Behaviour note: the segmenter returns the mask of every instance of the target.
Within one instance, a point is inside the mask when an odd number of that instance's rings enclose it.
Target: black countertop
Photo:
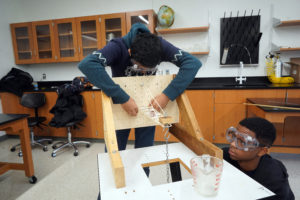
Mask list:
[[[296,83],[290,84],[273,84],[269,81],[267,77],[247,77],[247,80],[242,85],[238,84],[239,83],[235,81],[235,77],[219,77],[215,78],[197,78],[192,82],[188,88],[190,90],[199,90],[212,89],[216,90],[233,89],[287,89],[285,88],[294,89],[300,89],[300,84]]]
[[[29,114],[6,114],[0,113],[0,125],[1,125],[11,122],[24,118],[29,116]]]
[[[215,77],[213,78],[195,78],[193,82],[189,85],[187,89],[190,90],[210,90],[239,89],[293,89],[300,89],[300,84],[296,83],[290,84],[274,84],[270,83],[267,77],[247,77],[247,78],[246,82],[241,85],[240,85],[235,81],[235,77]],[[49,91],[53,91],[55,92],[59,86],[68,83],[70,84],[73,81],[40,81],[42,82],[38,82],[38,90],[36,91],[43,91],[47,92]],[[86,91],[100,91],[100,89],[96,88],[92,88],[94,89],[86,89]],[[34,91],[32,90],[27,90],[30,91]]]

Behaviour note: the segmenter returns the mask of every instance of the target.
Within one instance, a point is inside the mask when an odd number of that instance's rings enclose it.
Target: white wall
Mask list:
[[[164,36],[172,42],[186,48],[193,47],[195,44],[203,46],[209,46],[210,52],[209,56],[198,56],[203,63],[203,67],[199,71],[197,77],[220,77],[235,76],[237,73],[237,67],[219,67],[220,25],[219,20],[223,17],[225,11],[227,18],[232,10],[233,16],[239,11],[240,14],[247,10],[248,15],[253,8],[253,13],[257,14],[258,10],[261,9],[261,31],[263,34],[260,44],[260,60],[258,66],[247,66],[244,72],[247,76],[265,76],[264,58],[270,50],[270,44],[271,40],[275,40],[278,45],[289,45],[300,46],[299,27],[294,27],[278,29],[272,28],[272,16],[280,18],[284,20],[291,19],[300,19],[300,14],[299,10],[300,4],[300,0],[254,0],[250,1],[242,0],[225,0],[221,1],[217,0],[191,0],[187,1],[177,0],[115,0],[105,1],[107,0],[75,0],[71,1],[65,0],[55,0],[51,1],[45,0],[13,0],[0,0],[1,3],[0,8],[1,13],[0,24],[0,41],[1,45],[0,52],[1,66],[0,77],[6,74],[14,64],[12,45],[9,27],[10,23],[42,20],[82,16],[149,9],[153,9],[157,12],[160,6],[164,4],[168,5],[173,8],[176,14],[173,27],[189,27],[210,25],[209,33],[189,34],[179,34],[172,36]],[[71,80],[75,76],[81,75],[80,71],[76,68],[78,63],[40,64],[18,66],[32,74],[35,80],[39,81],[43,73],[47,73],[47,80]],[[300,52],[283,53],[283,60],[286,61],[290,57],[299,56]],[[162,65],[169,67],[174,71],[171,65],[163,63]]]

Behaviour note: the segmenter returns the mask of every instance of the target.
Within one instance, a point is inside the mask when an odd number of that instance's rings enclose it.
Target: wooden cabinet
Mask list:
[[[213,141],[215,143],[227,143],[225,136],[226,130],[231,126],[237,126],[239,121],[246,117],[246,105],[242,104],[245,103],[247,98],[284,98],[286,90],[285,89],[271,90],[264,90],[249,90],[215,90],[214,126],[214,130]]]
[[[127,32],[129,32],[132,25],[136,23],[142,23],[146,25],[152,33],[155,33],[155,29],[157,21],[157,17],[154,11],[155,10],[142,10],[140,11],[126,12],[126,16]]]
[[[18,102],[20,102],[20,98],[17,96],[11,93],[5,92],[0,92],[0,96],[2,105],[2,112],[7,114],[12,113],[19,114],[23,113],[24,107]]]
[[[18,64],[30,64],[35,62],[34,52],[33,41],[32,28],[32,24],[33,23],[30,22],[26,23],[10,24],[13,45],[14,51],[15,63]]]
[[[287,89],[287,101],[288,99],[289,98],[300,98],[300,89]]]
[[[54,36],[53,25],[51,20],[47,20],[49,21],[32,22],[32,26],[34,50],[35,62],[38,63],[44,63],[55,62],[57,57],[56,56],[54,41]]]
[[[52,63],[55,62],[68,62],[79,61],[92,52],[105,46],[107,42],[114,38],[118,38],[124,36],[130,29],[131,25],[138,22],[145,23],[153,34],[155,32],[156,20],[156,16],[154,10],[143,10],[134,12],[109,14],[81,17],[61,19],[40,21],[24,23],[10,24],[15,58],[15,64]]]
[[[91,16],[87,17],[80,17],[76,18],[76,22],[78,39],[78,48],[79,60],[81,60],[89,54],[101,48],[101,38],[100,34],[101,32],[100,21],[100,17],[98,16]]]
[[[98,105],[101,104],[101,99],[99,103],[100,91],[87,91],[80,93],[83,97],[83,110],[88,116],[80,123],[84,126],[77,125],[79,129],[71,129],[72,137],[83,138],[104,138],[103,134],[102,121],[101,119],[102,115],[102,107]],[[40,113],[47,117],[47,125],[54,115],[49,112],[51,108],[55,105],[57,98],[56,92],[45,92],[47,101],[45,105],[41,109]],[[61,137],[67,137],[67,128],[61,128],[49,127],[50,132],[50,136]]]
[[[101,21],[101,33],[102,47],[104,47],[110,40],[114,38],[118,38],[124,36],[126,33],[125,13],[118,13],[114,14],[100,15]]]
[[[85,91],[87,92],[82,92],[81,95],[83,96],[84,102],[83,106],[83,110],[87,115],[87,117],[81,122],[79,123],[83,125],[84,126],[78,126],[79,129],[72,130],[73,136],[72,134],[73,137],[88,138],[96,138],[97,120],[96,115],[98,114],[100,114],[95,112],[95,92]]]
[[[80,130],[72,130],[73,137],[88,138],[103,138],[102,113],[102,109],[100,95],[100,91],[88,91],[80,93],[83,97],[84,101],[83,110],[88,116],[80,123],[84,126],[79,126]],[[32,109],[23,107],[19,102],[20,98],[13,94],[4,92],[6,93],[0,93],[1,100],[3,113],[26,113],[31,115],[29,116],[34,116],[34,110]],[[54,116],[50,111],[52,107],[56,104],[57,96],[57,92],[44,92],[46,97],[46,101],[45,105],[39,108],[39,116],[43,116],[48,119],[43,123],[48,124]],[[49,126],[48,128],[43,128],[43,130],[36,128],[35,131],[35,135],[38,136],[67,137],[67,128],[58,128]]]
[[[78,47],[77,42],[77,35],[75,18],[70,18],[68,19],[63,19],[53,20],[54,24],[54,28],[55,44],[57,55],[57,60],[58,62],[62,62],[79,61],[79,58],[77,48]]]
[[[214,129],[214,90],[187,90],[187,94],[192,107],[194,112],[200,128],[204,138],[209,141],[212,142],[212,137]]]
[[[75,18],[67,19],[41,21],[26,23],[11,24],[11,30],[16,64],[50,63],[53,62],[64,62],[79,61],[77,40],[77,33],[76,29]]]

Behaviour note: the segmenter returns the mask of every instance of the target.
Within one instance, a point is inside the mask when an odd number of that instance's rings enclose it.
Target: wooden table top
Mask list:
[[[289,99],[281,98],[247,98],[248,103],[257,104],[261,104],[256,106],[262,109],[266,112],[300,112],[300,98],[287,98]],[[276,106],[280,107],[296,108],[299,110],[287,109],[281,108],[277,108]],[[264,107],[263,105],[275,106],[276,107]]]

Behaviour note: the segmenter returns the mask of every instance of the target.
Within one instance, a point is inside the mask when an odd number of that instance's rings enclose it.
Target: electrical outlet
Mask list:
[[[42,76],[42,80],[46,80],[46,73],[43,73]]]

